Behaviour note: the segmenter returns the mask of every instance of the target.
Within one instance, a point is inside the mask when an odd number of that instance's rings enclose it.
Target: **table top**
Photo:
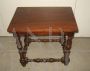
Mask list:
[[[71,32],[76,33],[74,32],[78,32],[78,30],[77,23],[76,23],[74,15],[71,7],[18,7],[16,10],[16,11],[7,30],[9,33],[13,33],[13,29],[18,33],[31,33],[31,32],[35,34],[48,34],[51,29],[52,33],[58,34],[62,31],[67,33]]]

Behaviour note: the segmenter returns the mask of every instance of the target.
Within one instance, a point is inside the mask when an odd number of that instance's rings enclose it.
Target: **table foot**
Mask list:
[[[25,67],[28,62],[27,58],[23,59],[20,59],[20,62],[23,67]]]
[[[63,56],[61,59],[61,61],[64,65],[68,65],[70,61],[70,58],[66,60],[65,59]]]

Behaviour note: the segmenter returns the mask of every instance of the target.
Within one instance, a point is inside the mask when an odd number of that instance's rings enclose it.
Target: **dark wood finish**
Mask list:
[[[50,63],[55,62],[61,62],[61,59],[59,58],[37,58],[35,59],[27,59],[28,62],[35,62],[39,63],[40,62],[45,62],[43,63],[48,62],[52,62]]]
[[[70,61],[69,54],[70,56],[70,50],[72,46],[72,40],[74,36],[74,34],[69,34],[65,36],[64,37],[64,42],[62,46],[63,48],[64,57],[61,58],[61,62],[65,64],[65,65],[69,65],[68,64]]]
[[[29,62],[60,62],[60,61],[66,65],[68,65],[68,64],[70,61],[69,54],[70,56],[70,50],[72,46],[72,40],[74,36],[75,33],[79,31],[78,30],[76,22],[73,14],[72,9],[71,7],[18,7],[16,10],[15,15],[14,15],[12,20],[7,30],[9,33],[13,33],[14,37],[15,35],[17,47],[19,51],[20,57],[20,64],[21,62],[22,66],[27,66],[25,65]],[[52,37],[51,41],[56,42],[60,42],[62,46],[64,55],[61,59],[57,58],[59,59],[51,58],[46,58],[40,59],[42,58],[32,59],[28,59],[26,56],[27,51],[28,47],[31,42],[39,41],[44,42],[49,42],[49,39],[37,39],[39,40],[31,39],[31,36],[33,35],[30,34],[31,32],[36,35],[40,36],[41,35],[45,36],[49,36],[50,31],[53,36],[56,35],[61,36],[64,38],[53,39]],[[21,37],[23,36],[25,37],[24,40],[24,47],[22,44]]]
[[[27,7],[18,7],[14,16],[9,26],[8,31],[8,32],[13,33],[13,28],[15,28],[15,30],[19,33],[26,33],[26,29],[28,34],[30,32],[29,30],[33,31],[31,32],[37,35],[37,34],[41,35],[39,34],[45,35],[46,33],[46,36],[49,32],[49,28],[52,27],[52,32],[55,36],[55,34],[60,34],[61,30],[61,29],[65,32],[76,32],[78,31],[76,23],[72,10],[72,8],[68,7],[29,7],[31,8]]]

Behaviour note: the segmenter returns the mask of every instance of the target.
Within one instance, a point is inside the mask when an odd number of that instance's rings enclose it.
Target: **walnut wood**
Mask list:
[[[33,33],[37,35],[39,34],[40,36],[40,34],[43,35],[48,35],[49,31],[49,28],[52,27],[52,33],[53,35],[58,34],[60,34],[62,28],[63,32],[78,32],[78,30],[76,22],[73,14],[72,9],[71,7],[18,7],[16,10],[15,15],[14,15],[12,20],[8,28],[8,32],[13,33],[13,28],[15,28],[16,32],[21,33],[30,33],[31,30],[32,32]]]
[[[61,62],[65,64],[66,65],[68,65],[70,61],[69,54],[70,56],[70,50],[72,46],[72,40],[74,36],[74,34],[69,34],[66,36],[64,36],[64,42],[62,46],[63,46],[63,49],[64,57],[61,58]]]
[[[18,35],[14,37],[16,37],[16,42],[17,46],[20,56],[20,62],[24,68],[28,62],[27,59],[26,55],[27,51],[27,49],[29,45],[30,42],[27,40],[31,40],[28,38],[28,35],[25,35],[24,42],[24,46],[22,45],[21,36],[17,34]]]
[[[64,65],[68,65],[70,61],[70,57],[69,59],[70,54],[70,50],[72,46],[72,40],[74,36],[75,33],[78,32],[78,28],[75,20],[73,12],[71,7],[18,7],[16,10],[16,11],[9,26],[7,30],[10,33],[17,34],[15,35],[17,47],[20,55],[20,63],[25,67],[28,62],[60,62],[60,60],[63,64],[64,62]],[[49,42],[49,40],[50,39],[37,39],[39,40],[31,39],[31,36],[33,36],[29,33],[32,33],[39,36],[41,35],[45,36],[49,36],[50,31],[53,36],[56,35],[62,36],[62,32],[63,34],[63,40],[60,39],[62,38],[54,39],[52,38],[50,41],[55,42],[60,42],[62,46],[63,50],[63,52],[64,56],[60,59],[59,57],[58,59],[52,58],[46,58],[40,59],[42,58],[32,59],[28,59],[26,56],[27,51],[29,44],[29,43],[37,41],[45,42]],[[24,47],[22,44],[21,37],[24,36]],[[30,39],[29,37],[30,35]]]

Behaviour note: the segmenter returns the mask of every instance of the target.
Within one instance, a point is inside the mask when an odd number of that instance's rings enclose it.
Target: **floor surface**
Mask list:
[[[19,56],[18,51],[16,47],[15,40],[13,37],[0,37],[0,71],[90,71],[90,38],[75,38],[73,39],[73,43],[71,51],[70,58],[71,59],[69,64],[68,66],[64,66],[61,62],[51,63],[37,63],[31,62],[30,64],[30,62],[25,66],[27,67],[22,67],[20,63],[19,62]],[[42,58],[49,57],[59,58],[60,56],[60,59],[63,55],[62,50],[60,43],[56,42],[48,42],[50,43],[44,42],[46,43],[38,42],[32,42],[29,47],[28,49],[27,56],[30,58],[40,58],[38,57]]]

